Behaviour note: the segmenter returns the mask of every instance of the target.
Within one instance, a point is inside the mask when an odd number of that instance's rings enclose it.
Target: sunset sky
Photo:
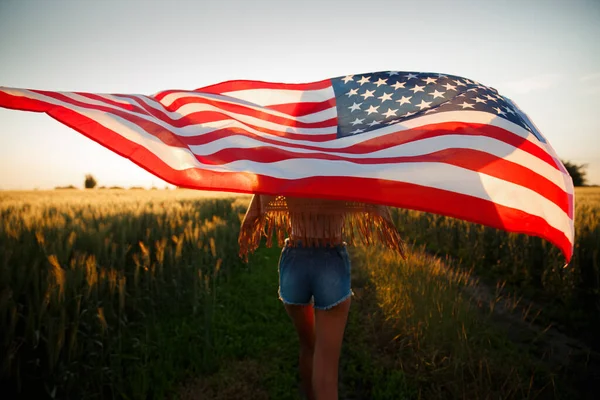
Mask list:
[[[192,89],[231,79],[252,79],[277,82],[310,82],[337,76],[385,70],[436,72],[459,75],[493,87],[517,103],[531,118],[563,159],[588,166],[588,183],[600,184],[600,13],[600,1],[523,1],[307,1],[152,1],[84,1],[0,0],[0,86],[65,91],[151,94],[163,89]],[[86,173],[94,174],[100,185],[164,187],[167,183],[43,114],[0,109],[0,189],[44,189],[73,184],[81,187]]]

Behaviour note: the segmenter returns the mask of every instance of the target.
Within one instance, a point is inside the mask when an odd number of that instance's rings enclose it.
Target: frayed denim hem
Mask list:
[[[311,302],[307,303],[297,303],[289,302],[281,298],[280,299],[283,303],[283,304],[287,305],[304,306],[309,306],[313,304]]]
[[[334,303],[330,305],[323,307],[314,306],[315,309],[320,310],[329,310],[334,307],[340,304],[355,294],[350,289],[350,293],[343,297],[341,299]]]
[[[283,302],[285,305],[289,305],[304,306],[312,305],[313,303],[312,299],[307,303],[298,303],[290,302],[286,300],[280,295],[279,296],[279,300]]]

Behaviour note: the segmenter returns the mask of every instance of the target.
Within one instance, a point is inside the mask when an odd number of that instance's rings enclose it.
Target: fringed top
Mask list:
[[[283,247],[286,236],[293,240],[301,240],[305,246],[318,246],[323,243],[345,240],[352,245],[359,241],[366,245],[374,244],[376,238],[383,244],[396,251],[405,259],[405,246],[392,220],[389,210],[386,206],[357,202],[264,195],[254,195],[242,223],[238,240],[240,247],[240,257],[247,261],[248,254],[256,250],[260,244],[262,236],[266,237],[266,247],[271,247],[274,233],[277,238],[278,245]]]

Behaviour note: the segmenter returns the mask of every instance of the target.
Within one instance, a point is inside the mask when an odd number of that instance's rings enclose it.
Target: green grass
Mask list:
[[[260,378],[250,374],[251,381],[246,383],[246,398],[251,398],[261,391],[268,393],[270,398],[285,399],[296,399],[298,390],[295,370],[293,366],[296,362],[297,338],[285,311],[278,298],[277,262],[280,249],[273,248],[259,250],[250,260],[248,266],[233,273],[225,283],[217,288],[217,302],[212,320],[213,350],[220,364],[215,377],[205,376],[190,382],[182,391],[184,397],[190,394],[198,396],[198,389],[212,394],[217,398],[219,393],[228,390],[232,377],[229,372],[236,370],[238,382],[248,377],[248,372],[235,366],[244,365],[260,366]]]

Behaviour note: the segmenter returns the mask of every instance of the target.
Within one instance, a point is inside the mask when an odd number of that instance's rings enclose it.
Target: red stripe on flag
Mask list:
[[[198,91],[218,94],[242,90],[263,89],[292,90],[304,91],[325,89],[332,86],[330,79],[309,83],[278,83],[247,80],[232,80],[196,89]]]
[[[237,135],[243,136],[257,140],[266,144],[283,145],[291,147],[306,148],[324,150],[320,147],[297,144],[293,142],[281,142],[278,138],[290,139],[296,141],[308,141],[316,143],[321,143],[336,139],[338,134],[322,134],[314,135],[290,133],[270,130],[245,123],[248,128],[255,129],[263,133],[270,135],[269,137],[263,137],[251,132],[247,129],[239,127],[229,127],[215,130],[201,135],[193,136],[180,136],[181,141],[185,143],[189,146],[194,145],[201,145],[230,136]]]

